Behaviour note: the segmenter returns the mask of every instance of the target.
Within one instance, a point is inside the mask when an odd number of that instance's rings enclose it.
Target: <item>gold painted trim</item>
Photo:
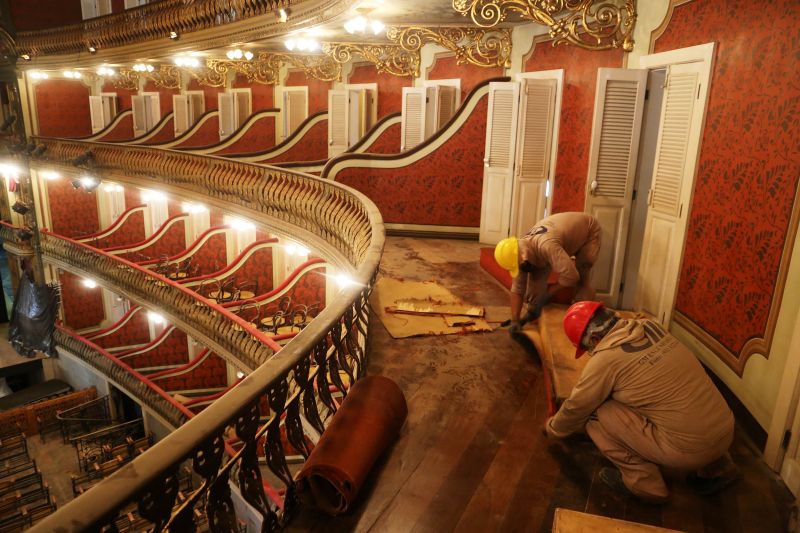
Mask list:
[[[131,69],[124,68],[119,70],[118,74],[112,78],[112,82],[116,88],[120,89],[137,90],[139,85],[139,80],[143,78],[151,80],[155,83],[156,87],[167,89],[180,89],[181,85],[181,77],[178,67],[170,65],[161,65],[158,69],[151,72],[138,72]]]
[[[413,51],[404,50],[400,45],[393,45],[357,43],[323,43],[323,52],[338,63],[345,64],[351,61],[353,56],[357,55],[374,64],[377,71],[401,77],[418,77],[420,73],[420,64],[421,60],[419,50]]]
[[[458,12],[465,16],[469,14],[473,22],[481,28],[491,28],[504,21],[509,13],[515,13],[525,20],[529,20],[547,26],[556,44],[570,44],[590,50],[605,50],[615,48],[621,48],[628,52],[634,49],[633,33],[637,16],[636,7],[636,0],[625,0],[624,6],[604,0],[452,0],[452,7]]]
[[[675,8],[689,3],[695,0],[670,0],[666,15],[663,21],[658,27],[651,31],[650,39],[648,49],[648,53],[650,54],[654,53],[655,45],[656,40],[664,34],[672,18]]]
[[[496,67],[509,68],[512,48],[511,29],[488,29],[469,27],[440,27],[432,28],[416,26],[402,27],[398,25],[387,28],[386,35],[389,40],[399,45],[405,50],[411,52],[418,52],[425,44],[434,43],[453,52],[457,59],[457,65],[469,64],[481,67],[489,68]]]
[[[788,276],[792,253],[800,222],[800,186],[796,192],[780,262],[764,333],[763,337],[754,337],[748,340],[737,355],[731,351],[687,316],[676,310],[675,315],[675,321],[693,335],[705,345],[741,378],[748,359],[757,353],[768,359],[773,340],[779,314]]]

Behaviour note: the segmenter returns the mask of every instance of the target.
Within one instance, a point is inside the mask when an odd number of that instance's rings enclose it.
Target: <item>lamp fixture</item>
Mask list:
[[[117,73],[112,69],[106,66],[102,66],[97,69],[97,74],[101,76],[108,77],[114,76]]]
[[[124,187],[118,184],[109,183],[105,185],[104,184],[103,190],[106,192],[122,192],[124,191]]]
[[[65,78],[74,79],[79,79],[83,76],[82,75],[79,71],[70,70],[66,70],[62,73]]]
[[[50,181],[58,179],[60,176],[60,174],[54,171],[50,170],[46,171],[43,171],[39,174],[46,180]]]
[[[373,8],[358,8],[359,15],[345,22],[344,27],[345,31],[350,34],[362,34],[371,33],[374,35],[378,35],[385,30],[385,24],[379,20],[370,18],[369,15]]]
[[[320,49],[320,45],[318,41],[314,39],[305,37],[301,37],[297,38],[293,38],[285,40],[285,45],[288,50],[291,51],[297,50],[303,52],[315,52]]]
[[[226,53],[226,57],[230,60],[239,60],[244,59],[250,61],[254,56],[253,52],[247,51],[243,51],[237,48],[237,49],[230,50]]]
[[[36,71],[31,71],[30,73],[30,77],[35,80],[49,79],[49,75],[46,72]]]
[[[177,40],[181,37],[180,36],[177,31],[170,31],[169,36],[170,39],[173,40]]]
[[[288,8],[280,8],[275,11],[275,15],[279,23],[285,23],[288,21],[288,17],[291,13],[291,10]]]
[[[96,288],[98,286],[96,282],[96,281],[87,278],[82,280],[82,284],[87,288],[92,289]]]
[[[155,324],[163,324],[165,323],[165,319],[163,316],[158,313],[152,311],[148,311],[147,315],[151,322]]]
[[[234,229],[238,231],[242,231],[253,230],[255,229],[255,225],[251,222],[243,220],[238,218],[234,218],[227,223]]]
[[[142,63],[138,63],[133,65],[133,70],[137,72],[152,72],[155,70],[154,69],[153,65]]]
[[[21,54],[19,57],[25,61],[31,61],[31,56],[28,54]]]
[[[208,211],[207,207],[201,204],[193,203],[183,203],[182,206],[184,212],[195,214],[203,213]]]
[[[88,45],[88,52],[91,54],[95,54],[97,51],[96,47],[90,45],[89,47]]]
[[[174,62],[176,66],[188,68],[195,68],[200,66],[200,61],[198,58],[188,55],[179,55],[174,58]]]

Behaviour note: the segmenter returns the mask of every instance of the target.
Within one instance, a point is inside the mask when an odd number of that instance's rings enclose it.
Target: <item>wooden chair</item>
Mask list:
[[[218,303],[232,302],[235,294],[235,286],[234,288],[235,279],[230,278],[223,280],[216,279],[217,284],[216,288],[212,290],[208,293],[208,298]]]
[[[235,301],[242,300],[246,300],[254,298],[258,293],[258,286],[257,281],[247,281],[236,284],[236,290],[237,294],[235,300]]]

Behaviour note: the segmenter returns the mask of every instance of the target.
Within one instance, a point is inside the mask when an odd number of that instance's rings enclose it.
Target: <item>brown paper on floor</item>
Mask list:
[[[370,298],[370,302],[389,333],[394,338],[402,338],[425,335],[442,335],[477,332],[482,331],[491,331],[492,327],[483,319],[471,318],[475,324],[468,326],[448,326],[444,318],[440,315],[433,316],[395,313],[388,312],[387,308],[395,306],[397,301],[413,299],[423,300],[428,299],[444,302],[461,303],[451,292],[444,287],[434,282],[403,281],[391,278],[381,277],[377,283]]]
[[[575,360],[575,348],[564,332],[563,327],[563,319],[568,306],[552,304],[545,307],[539,320],[525,326],[522,331],[532,340],[538,351],[543,365],[550,374],[556,406],[569,396],[589,358],[585,356]]]
[[[394,305],[388,307],[387,311],[394,313],[422,314],[433,315],[454,315],[474,317],[484,317],[484,307],[458,303],[452,301],[444,302],[428,298],[421,299],[413,298],[405,298],[396,301]]]

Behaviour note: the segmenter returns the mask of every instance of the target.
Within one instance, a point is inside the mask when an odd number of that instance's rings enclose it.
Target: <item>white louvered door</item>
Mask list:
[[[455,114],[456,108],[457,89],[453,86],[443,85],[439,85],[437,93],[436,124],[436,130],[441,129],[450,119]]]
[[[90,117],[92,129],[92,133],[96,133],[100,131],[105,127],[105,123],[103,113],[103,100],[101,96],[89,96],[90,108]]]
[[[134,137],[138,137],[144,134],[147,130],[147,115],[149,114],[148,103],[145,97],[140,95],[133,95],[131,98],[132,111],[133,115],[133,123]]]
[[[491,82],[489,91],[488,110],[484,159],[484,168],[480,230],[479,238],[481,243],[494,244],[509,236],[512,192],[513,186],[514,152],[517,127],[517,118],[519,103],[519,84],[515,82]]]
[[[349,91],[345,90],[329,90],[328,95],[328,157],[331,158],[344,152],[348,147],[348,126],[349,104],[348,106]]]
[[[657,142],[652,185],[647,197],[648,207],[641,261],[635,300],[637,309],[650,313],[667,326],[671,318],[680,267],[692,183],[698,148],[702,117],[702,102],[698,104],[700,91],[698,85],[706,82],[707,68],[703,62],[695,62],[670,66],[664,91],[660,128]]]
[[[593,128],[589,159],[585,211],[593,215],[599,222],[602,228],[602,241],[600,253],[592,271],[592,280],[598,299],[613,307],[618,306],[632,200],[647,80],[647,70],[600,68],[598,72]]]
[[[547,204],[547,181],[550,173],[557,85],[557,79],[522,79],[519,120],[512,204],[511,235],[523,235],[544,216]]]
[[[293,133],[308,116],[308,87],[286,87],[283,93],[284,102],[283,117],[284,121],[283,130],[283,138],[285,139]]]
[[[219,129],[220,141],[221,141],[231,135],[235,128],[235,121],[234,98],[233,94],[228,92],[222,92],[218,94]]]
[[[401,134],[401,152],[412,148],[422,142],[425,136],[425,124],[427,92],[426,88],[418,88],[404,87],[402,90],[402,111]]]
[[[176,137],[186,131],[189,126],[189,107],[188,96],[184,94],[177,95],[173,95],[173,114],[174,134]]]

